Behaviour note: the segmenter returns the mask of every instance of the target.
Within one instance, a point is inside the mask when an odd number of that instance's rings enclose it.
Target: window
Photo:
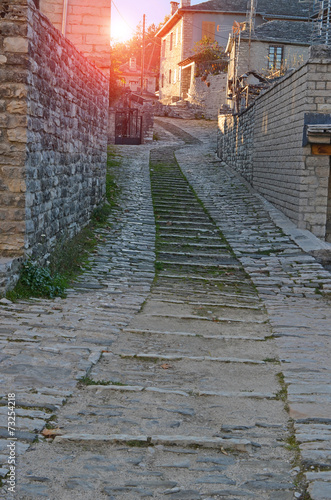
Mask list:
[[[162,52],[161,56],[164,57],[165,57],[166,47],[166,42],[165,38],[162,42]]]
[[[277,70],[281,69],[283,62],[283,47],[279,46],[269,46],[268,65],[268,69],[273,70]]]
[[[171,84],[172,83],[171,79],[172,73],[170,68],[169,73],[169,83]]]
[[[173,31],[170,35],[170,45],[169,50],[172,50],[173,46]]]
[[[164,74],[162,74],[161,79],[161,86],[163,89],[164,85]]]
[[[216,40],[215,39],[215,22],[207,22],[203,21],[202,24],[202,39],[205,37],[209,38],[212,41]]]

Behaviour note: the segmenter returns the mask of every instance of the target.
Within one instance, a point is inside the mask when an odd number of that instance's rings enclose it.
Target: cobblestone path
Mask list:
[[[2,498],[36,499],[135,499],[145,498],[195,500],[229,499],[308,500],[303,481],[307,479],[312,500],[330,499],[331,470],[330,371],[330,315],[327,298],[317,292],[330,290],[331,275],[274,224],[262,201],[236,176],[214,157],[214,123],[162,120],[160,145],[154,148],[117,148],[125,166],[114,171],[122,188],[119,204],[110,221],[111,229],[101,231],[98,251],[93,257],[91,271],[84,274],[65,300],[16,305],[1,303],[5,320],[1,352],[7,373],[3,372],[3,396],[15,388],[19,402],[19,445],[18,494]],[[62,435],[29,444],[53,414]],[[0,447],[5,461],[6,433],[3,429]]]

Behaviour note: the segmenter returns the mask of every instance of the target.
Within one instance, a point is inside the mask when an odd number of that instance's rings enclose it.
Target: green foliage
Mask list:
[[[107,386],[109,385],[123,386],[127,385],[120,382],[113,381],[99,380],[96,381],[87,375],[85,376],[84,376],[78,381],[83,385],[87,386],[94,385],[103,385]]]
[[[108,225],[108,218],[112,208],[117,204],[116,200],[120,190],[111,172],[111,167],[119,167],[121,164],[120,156],[116,155],[115,150],[110,150],[107,165],[106,188],[106,203],[96,208],[92,215],[90,224],[84,228],[71,239],[66,235],[57,243],[49,259],[48,267],[43,267],[35,263],[30,260],[23,264],[20,278],[14,289],[6,293],[7,298],[13,301],[24,298],[37,297],[53,298],[58,296],[65,297],[65,290],[73,279],[83,272],[89,266],[89,256],[96,248],[99,243],[103,241],[103,237],[94,230]]]
[[[118,82],[117,74],[114,67],[113,68],[113,64],[110,69],[109,80],[110,78],[109,85],[109,101],[110,105],[111,105],[119,99],[123,93],[123,88]]]
[[[228,63],[228,58],[224,51],[224,49],[219,45],[217,41],[211,41],[208,37],[204,37],[204,38],[197,42],[195,44],[193,49],[195,53],[196,67],[196,71],[195,76],[204,78],[205,80],[209,74],[219,74],[227,71]]]
[[[116,168],[121,166],[121,157],[115,152],[114,148],[110,147],[108,153],[107,167],[106,186],[106,199],[108,203],[111,207],[115,206],[117,203],[117,198],[120,192],[119,186],[117,184],[111,171],[112,168]]]
[[[217,41],[212,41],[206,36],[199,41],[195,43],[193,48],[194,52],[198,57],[199,60],[209,60],[220,59],[227,58],[223,48],[219,45]]]
[[[19,281],[15,288],[12,292],[9,292],[7,296],[11,294],[12,299],[18,298],[31,297],[29,296],[40,297],[53,298],[58,296],[63,298],[65,295],[65,289],[67,285],[67,281],[65,277],[57,273],[52,274],[49,268],[39,266],[39,265],[29,260],[23,264]]]
[[[143,35],[142,28],[142,23],[140,22],[137,26],[135,32],[129,41],[114,43],[112,50],[112,65],[115,75],[119,75],[119,66],[129,61],[130,57],[135,57],[138,66],[141,66],[142,46]],[[158,73],[159,71],[161,46],[160,41],[155,35],[159,30],[167,21],[169,17],[166,16],[163,22],[156,25],[154,23],[148,26],[145,31],[145,61],[146,69]]]

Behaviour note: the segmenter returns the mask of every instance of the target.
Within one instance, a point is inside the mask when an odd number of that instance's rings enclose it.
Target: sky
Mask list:
[[[143,14],[146,14],[146,26],[147,26],[153,23],[158,24],[163,21],[166,15],[170,14],[170,0],[113,0],[112,3],[112,13],[111,11],[112,23],[111,34],[113,41],[122,41],[131,37],[136,27],[141,20],[142,23]],[[192,0],[190,4],[194,5],[201,2],[203,0]]]

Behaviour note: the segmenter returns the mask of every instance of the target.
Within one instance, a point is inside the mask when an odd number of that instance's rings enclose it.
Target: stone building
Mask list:
[[[57,29],[80,50],[87,59],[95,64],[98,68],[107,73],[110,67],[110,30],[111,0],[40,0],[36,0],[42,13],[46,15]]]
[[[119,84],[123,85],[125,88],[130,90],[134,92],[141,92],[141,74],[142,70],[140,66],[138,66],[136,62],[136,58],[132,57],[127,63],[123,64],[119,67],[118,80],[119,78]],[[156,86],[156,75],[149,71],[145,69],[144,73],[143,92],[155,96]]]
[[[247,0],[211,0],[191,6],[191,0],[180,0],[180,3],[171,1],[171,17],[157,34],[161,41],[160,84],[160,101],[166,104],[185,98],[185,93],[191,84],[192,66],[179,66],[180,62],[193,55],[194,44],[206,36],[212,40],[216,40],[220,46],[226,46],[234,21],[241,23],[246,21],[249,14]],[[301,21],[307,20],[309,15],[309,4],[296,0],[285,2],[277,0],[257,0],[256,10],[254,18],[256,28],[266,22],[274,20]]]
[[[245,99],[247,85],[251,85],[252,96],[257,89],[259,76],[264,77],[279,77],[291,69],[297,68],[308,60],[311,36],[312,24],[307,22],[277,20],[273,20],[259,26],[250,34],[247,24],[236,28],[230,33],[226,51],[229,55],[228,80],[228,104],[231,108],[235,108],[235,94],[240,91]]]

